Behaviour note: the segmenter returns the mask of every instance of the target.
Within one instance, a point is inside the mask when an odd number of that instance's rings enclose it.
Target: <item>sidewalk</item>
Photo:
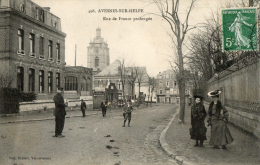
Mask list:
[[[208,144],[210,137],[210,127],[207,127],[207,141],[205,141],[203,148],[199,147],[194,147],[195,141],[190,139],[189,130],[191,126],[190,121],[190,107],[187,107],[185,113],[185,124],[178,124],[178,115],[176,115],[172,122],[169,126],[165,133],[165,144],[161,145],[165,149],[164,145],[166,145],[166,152],[176,159],[181,165],[183,160],[183,164],[213,165],[260,165],[260,154],[259,141],[254,137],[243,132],[237,128],[231,125],[229,125],[230,130],[234,140],[231,144],[227,145],[228,150],[218,149],[214,149]]]
[[[17,123],[26,122],[35,121],[52,120],[54,119],[53,112],[52,110],[48,110],[46,111],[33,112],[26,114],[20,114],[15,115],[5,116],[0,117],[0,124]],[[76,117],[80,117],[82,116],[82,112],[78,109],[73,109],[75,110],[66,110],[67,116],[66,114],[66,118]],[[99,111],[91,110],[87,110],[86,112],[86,116],[92,115],[96,115],[98,112]]]

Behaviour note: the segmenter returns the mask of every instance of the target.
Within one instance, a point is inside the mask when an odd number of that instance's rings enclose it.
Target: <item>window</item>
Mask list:
[[[40,58],[44,58],[44,37],[41,36],[39,40],[39,54]]]
[[[50,94],[53,90],[53,73],[52,72],[48,72],[48,91]]]
[[[39,20],[42,22],[44,22],[45,18],[44,20],[44,10],[40,9],[39,12]]]
[[[36,7],[36,11],[35,15],[36,13],[35,17],[38,21],[39,19],[39,9],[40,8]]]
[[[57,89],[60,88],[60,73],[56,73],[56,85]]]
[[[35,34],[31,33],[29,34],[30,48],[30,54],[31,56],[35,56]]]
[[[19,48],[18,53],[23,54],[24,54],[24,30],[20,29],[18,29],[18,50]]]
[[[39,72],[39,91],[40,93],[44,93],[44,72],[45,71],[41,70]]]
[[[70,77],[65,77],[65,90],[77,90],[78,89],[77,78],[78,77],[68,76]]]
[[[35,70],[31,68],[29,70],[29,74],[28,72],[29,76],[29,89],[28,87],[29,92],[34,92],[35,90]]]
[[[159,93],[162,94],[162,90],[160,90]]]
[[[24,89],[24,71],[23,67],[18,67],[17,70],[17,89],[21,91],[25,90]]]
[[[95,53],[98,54],[99,53],[99,49],[97,48],[95,48]]]
[[[25,5],[24,4],[20,4],[20,11],[25,12]]]
[[[169,87],[169,81],[166,81],[166,86]]]
[[[121,83],[119,82],[118,82],[118,87],[119,91],[121,87]]]
[[[99,67],[99,58],[97,56],[95,59],[95,67]]]
[[[60,54],[60,44],[58,42],[56,45],[56,52],[57,58],[57,62],[60,62],[60,57],[61,59]]]
[[[49,39],[48,48],[48,56],[49,60],[52,60],[53,58],[53,44],[52,46],[53,42],[50,40]]]
[[[175,80],[174,82],[174,87],[178,86],[177,85],[177,82]]]

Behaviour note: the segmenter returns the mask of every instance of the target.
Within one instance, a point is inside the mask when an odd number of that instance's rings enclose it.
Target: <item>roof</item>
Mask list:
[[[119,69],[118,69],[120,66],[120,61],[118,60],[116,60],[108,66],[104,68],[101,72],[96,75],[97,76],[115,76],[119,75]]]

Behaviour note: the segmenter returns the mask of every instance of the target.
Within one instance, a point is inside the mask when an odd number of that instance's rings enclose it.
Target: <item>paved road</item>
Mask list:
[[[65,138],[55,138],[51,136],[54,134],[54,121],[50,120],[34,122],[16,123],[0,125],[0,164],[3,165],[51,165],[55,164],[70,165],[74,164],[80,165],[95,164],[110,165],[119,164],[126,165],[131,164],[135,165],[142,164],[170,165],[176,163],[167,156],[160,147],[158,139],[161,132],[172,116],[176,109],[173,105],[161,105],[134,111],[132,117],[132,123],[131,127],[122,127],[123,116],[121,112],[116,112],[108,113],[106,118],[102,118],[100,113],[97,115],[89,116],[85,118],[78,117],[66,119],[64,132]]]

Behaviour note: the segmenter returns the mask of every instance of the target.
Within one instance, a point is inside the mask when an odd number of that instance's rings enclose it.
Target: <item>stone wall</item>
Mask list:
[[[240,69],[236,69],[236,65],[223,72],[219,74],[208,82],[208,91],[216,89],[220,89],[223,91],[221,95],[221,99],[224,104],[230,112],[230,121],[237,126],[248,132],[253,134],[258,137],[260,137],[260,124],[259,126],[260,120],[260,60],[255,58],[255,61],[249,65]]]
[[[35,100],[37,101],[29,102],[21,102],[19,107],[20,111],[20,113],[32,111],[42,111],[52,109],[56,108],[55,107],[54,102],[51,100]],[[81,100],[79,99],[67,99],[68,103],[68,108],[71,109],[76,108],[80,108],[81,102]],[[93,110],[93,101],[92,96],[88,96],[90,97],[81,98],[86,102],[87,106],[87,110]]]

